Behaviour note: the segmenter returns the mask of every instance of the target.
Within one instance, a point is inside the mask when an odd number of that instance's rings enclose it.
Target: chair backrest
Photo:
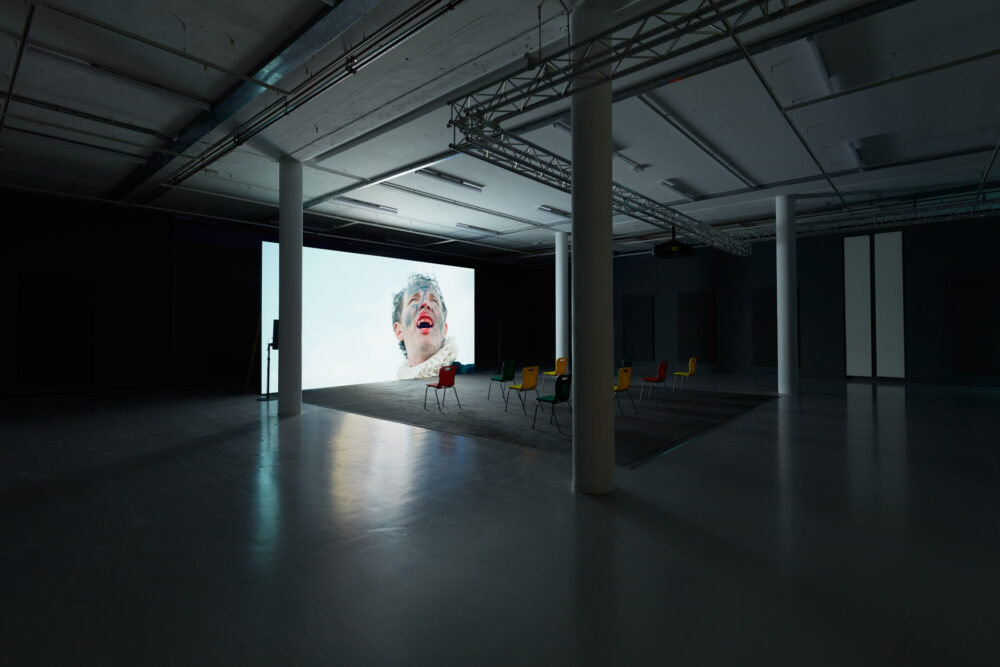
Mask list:
[[[624,357],[621,362],[620,366],[621,368],[628,367],[632,367],[632,358],[630,357]]]
[[[571,383],[571,375],[564,375],[557,376],[555,387],[555,402],[564,402],[569,400]]]
[[[658,380],[664,380],[666,377],[668,362],[666,361],[661,361],[658,365]]]
[[[502,363],[501,376],[503,381],[513,380],[515,376],[516,365],[514,361],[505,361]]]
[[[555,371],[557,375],[562,375],[566,373],[568,361],[568,357],[560,357],[556,359],[556,364]]]
[[[632,372],[632,367],[623,367],[619,369],[618,376],[617,389],[621,392],[630,388],[630,380]]]
[[[527,390],[536,388],[539,371],[539,366],[529,366],[522,369],[522,389]]]
[[[439,374],[439,381],[438,383],[440,387],[447,387],[454,386],[455,375],[458,369],[456,365],[449,365],[440,369]]]
[[[690,375],[694,375],[697,363],[697,356],[692,356],[689,360],[689,366],[688,371]]]

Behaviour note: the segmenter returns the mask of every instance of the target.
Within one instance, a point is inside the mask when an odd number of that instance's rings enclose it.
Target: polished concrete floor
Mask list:
[[[571,494],[568,456],[430,431],[308,405],[299,417],[278,420],[275,405],[243,396],[205,395],[77,397],[0,401],[0,665],[68,664],[165,665],[736,665],[1000,665],[1000,389],[825,383],[796,399],[774,400],[633,471],[617,470],[617,492],[604,498]],[[705,385],[732,390],[773,387],[758,378],[710,378]]]

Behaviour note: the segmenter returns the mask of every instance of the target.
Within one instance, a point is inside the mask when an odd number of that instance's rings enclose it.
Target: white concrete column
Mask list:
[[[612,399],[613,351],[611,163],[612,159],[611,123],[611,85],[603,83],[573,95],[571,105],[572,133],[572,200],[573,222],[572,300],[573,428],[573,486],[575,491],[594,494],[609,493],[614,490],[614,408]],[[583,5],[573,13],[571,27],[572,41],[579,41],[610,25],[610,3],[605,0],[594,0]]]
[[[303,231],[303,175],[301,163],[289,158],[280,160],[279,175],[279,322],[280,356],[278,386],[278,416],[293,416],[301,413],[302,397],[302,265]]]
[[[555,231],[555,358],[569,356],[569,311],[568,240],[568,232]],[[571,373],[571,367],[566,370]]]
[[[797,395],[799,390],[798,349],[796,240],[794,195],[778,195],[775,200],[776,214],[776,265],[777,305],[778,393],[784,395]]]

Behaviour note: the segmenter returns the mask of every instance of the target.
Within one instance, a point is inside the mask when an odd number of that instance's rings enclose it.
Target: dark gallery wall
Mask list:
[[[0,335],[0,397],[126,390],[164,390],[195,387],[219,387],[256,394],[259,372],[260,241],[277,241],[277,234],[269,229],[225,224],[139,208],[2,191],[6,210],[28,212],[17,220],[11,215],[0,250],[0,308],[4,314]],[[524,363],[550,364],[554,346],[554,276],[551,266],[525,267],[488,263],[463,265],[476,269],[477,324],[476,347],[477,369],[493,370],[500,356]],[[327,239],[307,236],[305,245],[350,251],[364,250]],[[452,264],[440,255],[419,256],[401,251],[393,256]]]
[[[743,259],[702,247],[693,257],[664,259],[642,256],[620,258],[615,261],[615,356],[626,356],[636,336],[625,332],[635,320],[628,304],[651,302],[655,359],[635,358],[649,365],[666,358],[676,370],[697,352],[700,366],[727,372],[774,373],[776,366],[775,246],[773,242],[753,243],[751,256]],[[1000,241],[1000,218],[921,224],[903,229],[905,348],[907,380],[917,382],[1000,386],[1000,261],[996,257]],[[841,378],[845,375],[843,235],[799,238],[797,245],[800,373],[805,377]]]
[[[645,255],[615,259],[615,357],[632,356],[637,364],[652,367],[657,361],[668,360],[673,371],[686,368],[688,357],[697,355],[701,369],[745,373],[774,373],[776,368],[776,290],[774,242],[753,243],[751,255],[745,259],[707,248],[698,248],[693,256],[663,259]],[[843,280],[841,237],[800,238],[797,247],[799,293],[799,363],[803,377],[844,377]],[[629,313],[628,303],[645,294],[653,309],[653,357],[645,357],[630,350],[628,329],[637,321]]]
[[[0,343],[8,363],[0,364],[0,395],[13,396],[149,388],[158,389],[215,385],[242,385],[252,362],[259,308],[259,251],[256,236],[237,230],[226,230],[143,209],[19,194],[3,193],[7,209],[31,212],[7,229],[3,245],[0,302],[7,323],[0,331]]]
[[[980,220],[929,224],[905,230],[903,238],[904,262],[904,304],[907,378],[912,381],[978,385],[1000,385],[1000,260],[997,255],[1000,244],[1000,218],[985,218]]]

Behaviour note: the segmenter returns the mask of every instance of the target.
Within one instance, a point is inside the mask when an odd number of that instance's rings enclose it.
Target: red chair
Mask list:
[[[438,405],[439,411],[443,412],[442,406],[446,398],[448,387],[453,390],[460,409],[461,405],[454,383],[457,367],[456,365],[449,365],[442,368],[439,373],[439,379],[437,383],[428,383],[425,388],[424,405],[424,409],[426,409],[426,402],[427,392],[429,388],[435,388],[435,398]],[[438,389],[444,390],[444,394],[440,400],[438,400]]]
[[[648,383],[650,390],[646,397],[651,396],[652,390],[655,386],[655,385],[665,383],[668,361],[661,361],[658,365],[658,373],[656,377],[643,377],[642,379],[643,383],[640,392],[640,403],[642,399],[643,393]]]

